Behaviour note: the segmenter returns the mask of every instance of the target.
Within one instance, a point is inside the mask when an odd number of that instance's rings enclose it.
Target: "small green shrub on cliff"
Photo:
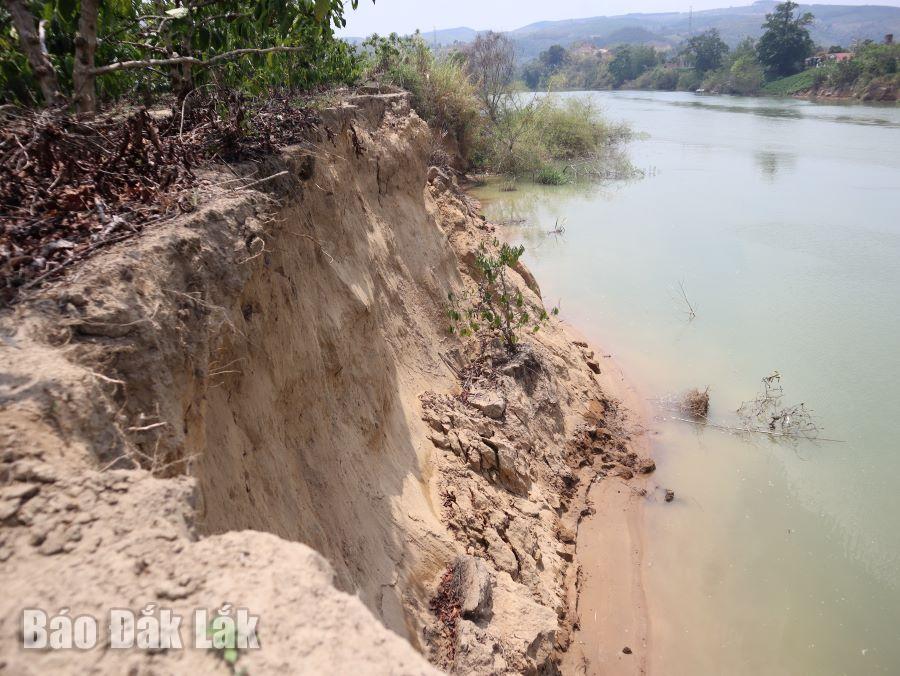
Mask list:
[[[549,319],[549,314],[542,308],[533,308],[526,304],[523,294],[512,284],[507,275],[507,269],[516,266],[524,252],[524,246],[513,247],[505,243],[501,245],[495,239],[494,246],[500,246],[496,255],[491,255],[483,245],[476,257],[476,268],[479,276],[477,292],[460,299],[451,293],[449,297],[448,316],[451,322],[451,332],[466,337],[485,331],[497,334],[508,352],[515,352],[521,341],[522,331],[536,333]],[[558,310],[554,309],[553,314],[558,314]]]

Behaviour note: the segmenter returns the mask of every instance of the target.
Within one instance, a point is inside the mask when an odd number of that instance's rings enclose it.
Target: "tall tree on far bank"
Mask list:
[[[514,51],[511,40],[504,35],[492,32],[478,35],[466,52],[467,60],[467,70],[491,119],[496,121],[500,104],[508,92],[515,73],[515,62]]]
[[[785,77],[796,73],[803,69],[803,62],[813,51],[813,44],[808,28],[815,18],[808,12],[795,16],[794,12],[799,5],[791,0],[777,5],[774,13],[767,14],[763,27],[765,31],[757,46],[758,58],[769,77]]]
[[[725,57],[728,53],[729,49],[727,45],[721,38],[718,29],[711,29],[691,38],[687,43],[683,51],[688,62],[700,76],[710,71],[719,69],[723,64]]]

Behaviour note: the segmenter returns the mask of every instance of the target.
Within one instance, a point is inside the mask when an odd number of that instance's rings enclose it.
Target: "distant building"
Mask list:
[[[810,57],[805,60],[805,64],[806,68],[820,67],[829,63],[830,62],[839,62],[849,61],[853,59],[855,55],[851,52],[844,52],[830,53],[820,52],[814,56]]]

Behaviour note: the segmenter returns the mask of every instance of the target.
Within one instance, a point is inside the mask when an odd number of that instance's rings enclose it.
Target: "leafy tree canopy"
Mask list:
[[[689,39],[683,51],[688,63],[701,75],[721,67],[729,50],[728,46],[721,38],[718,30],[711,29]]]
[[[2,100],[33,104],[41,100],[50,105],[72,100],[83,113],[96,110],[97,98],[108,99],[130,94],[151,97],[167,92],[182,95],[207,81],[255,90],[277,82],[307,88],[321,82],[348,76],[355,66],[352,48],[334,37],[334,28],[346,25],[344,0],[3,0],[0,15],[0,45]],[[350,0],[348,6],[356,8],[359,0]]]
[[[777,4],[774,13],[768,14],[763,27],[765,31],[757,46],[759,60],[769,77],[784,77],[802,71],[804,61],[812,52],[814,46],[807,27],[815,20],[811,13],[795,14],[799,4],[789,1]]]

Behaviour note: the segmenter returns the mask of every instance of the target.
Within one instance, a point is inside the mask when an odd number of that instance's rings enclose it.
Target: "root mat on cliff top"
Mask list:
[[[125,239],[152,223],[194,209],[197,202],[198,166],[257,158],[310,137],[319,127],[334,139],[317,114],[289,96],[274,94],[250,101],[235,93],[200,89],[163,114],[152,114],[145,109],[115,112],[83,120],[61,111],[28,112],[4,110],[0,129],[0,306],[14,301],[22,290],[33,288],[75,262],[82,260],[103,246]]]

